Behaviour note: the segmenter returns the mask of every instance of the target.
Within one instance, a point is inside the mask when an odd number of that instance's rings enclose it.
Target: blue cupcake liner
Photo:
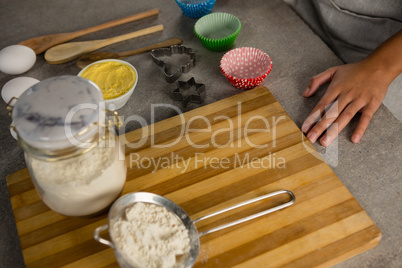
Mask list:
[[[217,0],[209,0],[201,2],[200,1],[192,0],[175,0],[176,2],[179,6],[184,14],[189,17],[194,18],[199,18],[210,13],[216,1]]]

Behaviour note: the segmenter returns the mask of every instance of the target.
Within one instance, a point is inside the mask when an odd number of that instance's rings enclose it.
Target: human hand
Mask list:
[[[325,93],[302,125],[302,131],[306,134],[308,139],[313,143],[322,135],[320,139],[320,144],[324,146],[329,146],[336,137],[359,111],[362,113],[358,124],[351,137],[351,141],[355,143],[359,142],[368,126],[373,115],[380,105],[386,94],[389,85],[392,80],[385,79],[386,75],[383,71],[367,60],[356,63],[348,64],[331,68],[316,76],[311,79],[308,87],[303,94],[304,97],[311,97],[323,84],[330,83]]]

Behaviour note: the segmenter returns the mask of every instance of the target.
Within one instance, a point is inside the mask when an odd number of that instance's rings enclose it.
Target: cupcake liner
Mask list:
[[[226,53],[222,58],[220,62],[220,69],[223,74],[234,87],[246,90],[259,86],[270,72],[272,68],[272,60],[266,53],[256,48],[248,47],[243,47],[234,49]]]
[[[194,32],[201,42],[203,46],[212,51],[216,51],[218,52],[226,50],[232,47],[241,29],[241,24],[240,20],[236,17],[230,14],[226,13],[212,13],[201,18],[197,21],[194,27]]]
[[[210,13],[216,1],[217,0],[206,0],[208,1],[202,0],[175,0],[178,5],[186,16],[193,18],[199,18],[206,15]]]

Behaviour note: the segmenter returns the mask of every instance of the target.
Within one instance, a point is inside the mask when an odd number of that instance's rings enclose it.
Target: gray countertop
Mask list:
[[[0,11],[1,36],[0,48],[34,37],[47,34],[74,31],[158,7],[161,13],[157,16],[83,36],[75,40],[104,39],[161,23],[165,25],[165,31],[112,45],[101,50],[119,52],[137,48],[174,37],[184,39],[183,44],[192,48],[197,56],[197,65],[180,78],[184,80],[195,77],[195,81],[206,84],[206,97],[203,104],[191,104],[182,112],[243,92],[232,87],[219,71],[219,61],[225,52],[212,52],[205,49],[194,34],[193,29],[196,19],[185,17],[174,1],[86,0],[55,1],[47,0],[35,1],[21,0],[17,1],[3,0]],[[380,229],[383,236],[378,246],[336,266],[339,267],[402,267],[402,208],[401,204],[402,180],[402,145],[401,140],[402,124],[382,105],[375,115],[361,142],[353,145],[349,138],[358,121],[357,117],[343,130],[335,144],[326,150],[316,145],[317,150],[322,153],[326,161]],[[323,92],[309,99],[303,98],[301,94],[307,85],[310,77],[341,62],[333,53],[283,1],[277,0],[266,1],[218,0],[212,12],[226,12],[237,16],[242,23],[242,29],[235,43],[235,47],[249,46],[258,48],[268,53],[273,60],[273,69],[262,85],[268,87],[296,124],[300,126]],[[23,267],[24,265],[6,182],[7,175],[25,168],[23,153],[9,133],[10,118],[5,103],[0,101],[0,139],[2,151],[0,158],[0,267]],[[125,58],[139,70],[139,80],[135,91],[128,104],[118,112],[126,119],[125,132],[140,127],[133,122],[127,123],[130,115],[139,115],[148,121],[160,121],[175,114],[158,112],[151,119],[151,105],[155,103],[168,103],[177,106],[181,105],[170,99],[169,92],[175,88],[175,83],[169,84],[164,79],[161,68],[153,63],[149,53]],[[49,77],[68,74],[75,75],[81,70],[75,66],[75,61],[58,65],[48,65],[41,53],[32,69],[22,75],[42,80]],[[0,87],[16,76],[0,73]]]

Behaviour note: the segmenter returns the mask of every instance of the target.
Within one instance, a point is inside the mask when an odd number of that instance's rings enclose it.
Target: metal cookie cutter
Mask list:
[[[194,77],[193,77],[187,81],[178,81],[177,84],[178,85],[176,89],[172,91],[171,95],[172,99],[177,101],[181,101],[184,108],[186,108],[188,104],[193,103],[201,103],[203,102],[203,98],[205,95],[205,86],[204,84],[196,83]],[[192,87],[195,86],[196,94],[192,94],[185,97],[184,96],[182,92]]]
[[[182,45],[174,45],[169,48],[165,48],[155,49],[151,51],[151,55],[153,59],[154,62],[158,65],[162,67],[164,67],[164,72],[165,78],[167,82],[171,83],[177,80],[181,75],[183,73],[189,72],[192,67],[195,66],[196,61],[196,57],[194,52],[192,52],[192,49]],[[190,56],[190,61],[186,64],[182,65],[176,72],[172,74],[168,74],[167,72],[167,68],[166,63],[158,58],[165,56],[170,56],[173,54],[177,54],[175,53],[182,54],[186,54]]]

